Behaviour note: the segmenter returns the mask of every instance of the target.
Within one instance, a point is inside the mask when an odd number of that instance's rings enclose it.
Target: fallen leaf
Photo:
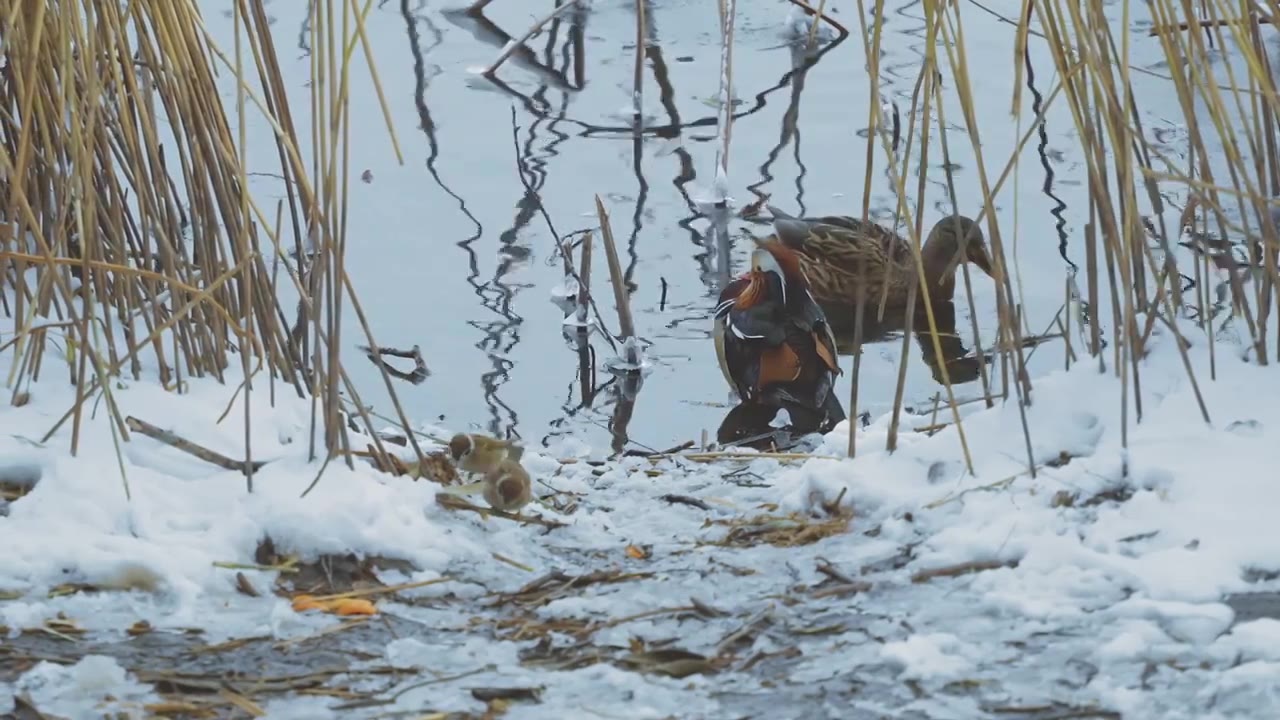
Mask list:
[[[633,559],[642,560],[649,559],[652,554],[651,548],[643,547],[635,545],[628,545],[625,550],[626,554]]]

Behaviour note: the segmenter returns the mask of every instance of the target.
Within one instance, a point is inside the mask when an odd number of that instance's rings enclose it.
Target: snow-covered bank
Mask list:
[[[352,552],[411,560],[419,571],[389,580],[458,579],[412,592],[432,602],[379,606],[446,635],[401,639],[380,650],[388,663],[442,676],[472,672],[462,686],[524,685],[545,687],[540,704],[520,708],[520,718],[562,717],[587,711],[632,717],[725,717],[770,698],[795,698],[795,715],[775,706],[777,717],[807,717],[839,699],[831,712],[893,712],[910,707],[934,717],[974,718],[994,708],[1092,704],[1133,717],[1258,717],[1259,708],[1280,707],[1280,621],[1262,617],[1237,624],[1224,594],[1280,588],[1280,535],[1272,531],[1280,490],[1272,470],[1280,461],[1280,372],[1241,362],[1228,345],[1217,347],[1218,381],[1208,380],[1208,351],[1198,334],[1190,354],[1212,423],[1206,426],[1171,338],[1160,332],[1141,370],[1143,421],[1129,426],[1129,455],[1120,450],[1120,382],[1091,363],[1035,381],[1034,405],[1026,410],[1038,476],[1027,475],[1019,409],[1013,404],[968,412],[963,425],[978,477],[966,476],[957,432],[903,433],[897,454],[882,452],[888,417],[861,431],[857,460],[716,462],[628,458],[613,464],[561,463],[570,447],[526,455],[541,492],[575,493],[578,507],[556,531],[452,513],[434,504],[435,485],[332,464],[313,493],[299,499],[319,467],[307,462],[307,404],[282,392],[272,408],[260,382],[252,397],[254,458],[268,461],[249,496],[243,478],[139,436],[122,453],[133,501],[126,501],[105,408],[86,420],[79,457],[67,456],[65,428],[43,449],[32,444],[67,408],[73,394],[51,378],[32,388],[30,404],[0,410],[0,468],[41,479],[0,518],[0,589],[18,598],[0,602],[0,622],[16,634],[62,612],[91,631],[119,634],[141,618],[159,629],[199,626],[218,637],[307,635],[337,622],[330,616],[298,615],[281,598],[249,598],[235,591],[235,573],[214,562],[250,563],[263,536],[304,555]],[[726,670],[676,680],[599,664],[556,672],[523,663],[537,638],[515,640],[481,622],[513,611],[489,604],[489,592],[511,592],[552,569],[577,574],[608,568],[653,574],[523,606],[526,622],[603,622],[696,602],[725,614],[670,612],[596,627],[588,633],[597,647],[660,646],[664,642],[705,657],[733,656]],[[114,394],[122,410],[231,456],[242,455],[243,411],[233,385],[195,381],[181,397],[144,382],[125,382]],[[842,492],[855,514],[849,531],[796,547],[718,545],[728,528],[708,521],[784,512],[810,513]],[[98,687],[118,673],[96,661],[77,671],[35,668],[17,684],[55,703],[63,686]],[[477,711],[482,705],[452,682],[407,691],[391,708]],[[48,589],[69,582],[109,585],[123,576],[154,578],[154,590],[47,597]],[[271,717],[327,717],[329,699],[313,698],[269,703]],[[872,585],[861,593],[821,593],[819,564]],[[925,576],[968,563],[979,571],[953,578]],[[705,508],[662,502],[668,492],[703,501]],[[786,660],[765,686],[759,674],[772,657]],[[825,441],[833,455],[846,445],[843,425]],[[860,694],[848,688],[873,676],[884,684]],[[571,634],[552,632],[552,648],[572,647]],[[270,585],[269,573],[248,573],[261,588]],[[137,686],[102,691],[135,698]],[[627,554],[630,545],[646,548],[649,558]],[[743,639],[727,641],[745,626],[756,628]],[[495,560],[494,552],[533,571]]]

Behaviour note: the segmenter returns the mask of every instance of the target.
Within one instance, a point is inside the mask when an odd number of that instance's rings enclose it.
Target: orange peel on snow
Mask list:
[[[324,604],[316,601],[314,597],[310,595],[298,595],[293,598],[292,603],[293,610],[300,612],[316,609],[324,610]]]
[[[344,598],[332,602],[331,607],[332,611],[341,616],[375,615],[377,612],[376,607],[369,600],[358,598]]]
[[[303,612],[311,610],[318,610],[343,616],[368,616],[377,614],[376,606],[368,600],[357,598],[341,598],[324,600],[318,599],[313,596],[304,594],[296,596],[292,599],[292,609],[297,612]]]

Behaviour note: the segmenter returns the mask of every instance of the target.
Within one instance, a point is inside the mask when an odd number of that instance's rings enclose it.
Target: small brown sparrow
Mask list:
[[[517,460],[505,459],[484,473],[482,481],[442,488],[439,492],[455,495],[467,495],[480,493],[492,508],[506,512],[517,512],[532,501],[531,479],[529,474]]]
[[[502,464],[504,460],[520,461],[524,448],[510,440],[502,440],[481,434],[458,433],[449,441],[449,451],[459,469],[467,472],[480,473],[487,473]]]
[[[491,507],[507,512],[517,512],[532,501],[531,479],[529,474],[517,460],[507,459],[486,473],[483,483],[483,496]]]

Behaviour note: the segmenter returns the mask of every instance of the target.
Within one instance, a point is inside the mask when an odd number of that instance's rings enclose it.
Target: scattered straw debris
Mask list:
[[[576,636],[580,639],[584,639],[600,630],[617,626],[635,621],[665,616],[690,617],[702,617],[707,618],[722,617],[727,613],[697,604],[691,604],[686,606],[655,609],[627,616],[587,625],[577,632]],[[704,607],[713,614],[703,615]]]
[[[341,676],[344,680],[351,681],[380,676],[404,676],[412,671],[386,666],[362,669],[355,669],[343,667],[328,668],[297,675],[258,677],[243,675],[233,677],[190,672],[161,672],[145,670],[134,671],[138,681],[155,685],[158,691],[164,694],[180,696],[220,693],[225,689],[247,697],[260,697],[266,695],[281,694],[319,688]]]
[[[369,618],[364,617],[345,621],[308,635],[286,639],[275,643],[273,647],[278,650],[286,650],[318,638],[326,637],[362,626],[367,623]]]
[[[619,570],[603,570],[575,576],[555,570],[528,583],[513,593],[497,595],[496,605],[542,606],[592,585],[603,584],[612,584],[654,577],[654,572],[623,572]]]
[[[488,703],[495,701],[518,702],[541,702],[541,694],[545,688],[541,687],[510,687],[508,688],[470,688],[470,694],[477,700]]]
[[[798,452],[752,452],[730,451],[711,451],[707,452],[656,454],[651,455],[647,458],[654,462],[665,459],[677,459],[700,463],[711,463],[722,461],[752,462],[756,460],[767,459],[785,463],[796,462],[803,462],[814,459],[843,460],[847,458]]]
[[[49,618],[39,627],[34,629],[69,642],[77,642],[79,636],[85,635],[85,630],[75,621],[66,617],[64,613],[60,613],[54,618]]]
[[[0,500],[8,501],[10,502],[19,500],[29,493],[34,487],[34,485],[22,483],[0,481]]]
[[[477,513],[484,517],[492,516],[528,525],[539,525],[549,530],[564,527],[566,523],[547,519],[537,516],[512,513],[492,508],[477,506],[453,495],[441,493],[436,495],[436,502],[441,506],[451,510]]]
[[[371,445],[365,451],[352,453],[369,459],[379,471],[398,476],[407,476],[415,479],[426,479],[444,485],[450,485],[456,482],[459,476],[456,466],[445,452],[439,451],[424,454],[420,460],[405,460],[389,453],[384,461],[379,460],[377,452]]]
[[[1018,566],[1018,560],[1003,561],[999,560],[977,560],[962,563],[917,571],[912,576],[912,583],[922,583],[938,578],[951,578],[979,572],[1004,568],[1012,568]]]
[[[682,678],[697,674],[711,674],[724,667],[725,663],[691,652],[676,648],[631,653],[619,659],[618,663],[621,667],[639,672],[663,675],[675,678]]]
[[[463,673],[450,676],[439,677],[429,680],[414,683],[398,688],[394,694],[383,698],[375,698],[371,697],[358,699],[350,702],[335,706],[333,710],[347,710],[395,704],[402,696],[414,690],[433,685],[447,683],[493,670],[494,665],[487,665]],[[419,720],[434,716],[419,716]]]
[[[321,555],[313,561],[302,562],[296,556],[279,554],[271,538],[265,538],[259,545],[254,556],[258,565],[242,569],[270,570],[280,568],[282,573],[276,578],[274,591],[278,595],[291,597],[300,594],[312,595],[326,593],[333,597],[350,596],[353,591],[362,591],[385,587],[377,573],[389,570],[410,573],[417,569],[412,563],[400,559],[377,556],[358,557],[354,554],[338,555]]]
[[[665,494],[657,498],[670,504],[680,504],[685,505],[706,511],[712,510],[711,506],[702,500],[690,496],[674,494]]]
[[[495,560],[509,565],[525,572],[534,572],[534,568],[514,560],[506,556],[496,552],[492,552],[491,555]]]
[[[810,597],[814,599],[833,597],[842,597],[870,591],[873,586],[870,582],[848,576],[825,559],[819,558],[816,569],[820,574],[825,575],[824,579],[810,588]]]
[[[826,519],[815,520],[800,514],[792,514],[785,516],[767,515],[727,520],[708,520],[703,526],[723,525],[731,528],[721,540],[705,543],[716,546],[744,548],[767,544],[777,547],[796,547],[810,544],[848,531],[853,514],[846,513]]]

